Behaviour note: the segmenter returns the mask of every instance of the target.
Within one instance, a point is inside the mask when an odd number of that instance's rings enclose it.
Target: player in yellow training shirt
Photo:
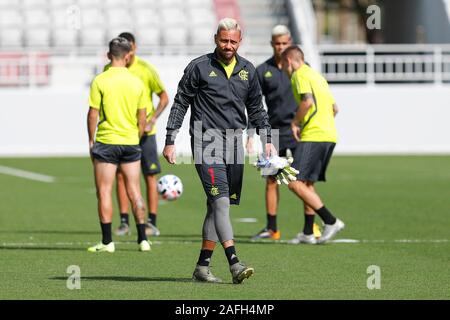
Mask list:
[[[147,122],[144,135],[141,139],[140,144],[142,150],[141,165],[141,169],[144,176],[147,190],[148,218],[146,226],[146,235],[157,236],[161,233],[156,226],[157,211],[158,205],[157,182],[157,176],[161,171],[157,150],[156,137],[156,121],[168,104],[168,96],[156,70],[152,65],[139,58],[135,53],[137,48],[134,35],[128,32],[123,32],[118,36],[125,38],[131,43],[132,49],[128,70],[142,81],[147,95],[150,99],[147,109]],[[115,231],[116,235],[121,235],[130,234],[129,223],[129,200],[126,191],[123,176],[119,171],[117,175],[117,193],[121,222],[119,228]],[[159,96],[159,103],[155,110],[152,100],[153,93]],[[105,71],[111,66],[107,65]]]
[[[291,78],[292,89],[298,106],[296,114],[291,125],[294,137],[300,143],[295,152],[292,166],[300,171],[296,181],[291,181],[288,186],[304,203],[305,223],[303,231],[290,242],[295,244],[302,243],[313,244],[327,242],[346,226],[342,221],[334,216],[323,204],[314,187],[315,181],[325,181],[325,173],[333,152],[337,139],[334,117],[338,111],[335,101],[331,93],[327,82],[321,75],[306,64],[302,50],[297,46],[290,46],[282,53],[282,62],[283,68]],[[314,216],[316,212],[324,222],[324,227],[321,237],[316,240],[313,233]]]
[[[127,182],[127,190],[133,205],[133,212],[135,217],[138,235],[139,251],[150,251],[150,246],[145,231],[145,214],[146,210],[140,189],[140,170],[141,148],[138,143],[143,134],[146,123],[146,110],[149,100],[144,87],[140,80],[133,76],[126,66],[130,59],[131,45],[126,38],[116,37],[109,44],[108,58],[112,61],[108,70],[96,76],[91,85],[89,100],[90,107],[87,118],[90,153],[93,163],[98,202],[98,211],[102,233],[102,242],[89,248],[88,252],[114,252],[115,248],[111,233],[111,225],[113,213],[112,190],[117,170],[120,169]]]

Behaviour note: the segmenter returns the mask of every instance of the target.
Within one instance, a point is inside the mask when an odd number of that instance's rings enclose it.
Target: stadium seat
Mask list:
[[[0,9],[2,10],[6,8],[7,9],[18,9],[20,6],[21,1],[19,0],[0,0]]]
[[[67,27],[67,10],[63,9],[56,9],[51,10],[51,18],[52,28],[63,28]]]
[[[124,26],[128,27],[133,25],[133,20],[131,16],[128,11],[125,11],[121,9],[113,9],[111,10],[107,10],[106,13],[107,20],[107,24],[109,28],[116,28]]]
[[[215,28],[211,27],[196,27],[192,28],[190,33],[191,37],[191,44],[194,45],[214,45],[214,40]]]
[[[63,29],[65,28],[61,29],[57,29],[53,30],[53,46],[56,47],[64,48],[71,47],[69,48],[76,47],[78,44],[78,31],[76,30]]]
[[[162,30],[162,39],[164,44],[170,46],[185,46],[187,43],[188,30],[186,28],[178,27],[167,27]]]
[[[161,41],[160,37],[161,33],[159,28],[139,28],[137,31],[136,37],[137,37],[136,41],[138,42],[138,45],[147,46],[155,46],[160,45]]]
[[[211,9],[212,7],[212,1],[210,0],[187,0],[186,3],[186,4],[188,8],[204,8]]]
[[[133,8],[152,8],[154,9],[159,6],[157,1],[141,0],[131,0],[130,2],[130,6]]]
[[[140,27],[152,26],[159,27],[161,22],[161,20],[159,15],[156,10],[150,9],[142,9],[140,10],[136,10],[134,13],[134,20],[136,24],[137,29],[142,28]]]
[[[50,7],[57,8],[66,8],[73,5],[77,5],[77,4],[76,0],[48,0]]]
[[[81,7],[80,8],[101,9],[103,1],[101,0],[78,0],[77,4]]]
[[[105,18],[103,13],[101,10],[93,8],[94,9],[82,8],[81,11],[81,23],[83,28],[87,28],[95,26],[100,27],[103,29],[105,24]]]
[[[40,9],[32,9],[30,10],[26,10],[24,11],[25,21],[27,28],[30,29],[35,28],[33,27],[49,26],[50,22],[48,11],[47,11]]]
[[[0,31],[0,46],[3,47],[22,47],[23,43],[23,33],[21,29],[15,28],[1,28]]]
[[[159,2],[159,6],[162,8],[179,8],[179,9],[184,7],[185,0],[165,0]]]
[[[47,5],[47,0],[24,0],[22,3],[24,8],[31,9],[29,8],[33,8],[46,9]]]
[[[128,8],[128,1],[126,0],[103,0],[103,6],[106,8],[110,8],[119,9]],[[150,4],[149,2],[148,4]]]
[[[83,28],[80,32],[80,45],[83,47],[105,47],[107,43],[106,39],[105,38],[106,33],[104,29],[93,27],[95,28]]]
[[[198,26],[202,25],[209,26],[213,26],[217,23],[217,19],[215,13],[216,12],[214,12],[208,8],[196,8],[192,9],[192,8],[188,10],[188,14],[189,20],[192,24]]]
[[[48,28],[27,28],[25,32],[25,42],[26,46],[31,47],[49,47],[50,45],[50,32]]]
[[[188,20],[185,11],[179,8],[163,8],[161,11],[161,24],[165,26],[174,26],[183,27],[183,26],[188,24]]]
[[[23,18],[19,10],[15,10],[7,9],[5,10],[1,10],[0,13],[0,27],[22,27],[23,23]]]

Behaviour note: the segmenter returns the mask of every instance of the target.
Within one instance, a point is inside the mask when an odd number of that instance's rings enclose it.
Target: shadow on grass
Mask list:
[[[33,250],[40,251],[38,250],[47,251],[45,250],[52,251],[56,251],[54,250],[63,251],[86,251],[86,248],[80,248],[66,247],[54,246],[56,247],[48,246],[0,246],[0,250],[26,250],[35,251]]]
[[[25,234],[29,235],[38,234],[60,234],[65,235],[69,234],[80,235],[97,235],[101,233],[100,230],[96,231],[91,231],[71,230],[0,230],[0,234]]]
[[[188,278],[166,277],[144,277],[122,276],[83,276],[80,281],[108,281],[131,282],[176,282],[193,283],[197,283],[192,280],[192,278]],[[52,277],[48,280],[56,280],[67,281],[68,277]]]

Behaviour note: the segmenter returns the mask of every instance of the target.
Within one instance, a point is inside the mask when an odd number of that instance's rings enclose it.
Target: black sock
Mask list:
[[[328,209],[324,206],[323,207],[315,211],[320,217],[324,222],[326,224],[331,225],[335,223],[336,221],[336,219]]]
[[[209,266],[213,252],[213,250],[202,249],[200,252],[199,258],[197,264],[201,266]]]
[[[120,218],[121,224],[125,224],[129,225],[129,214],[127,213],[120,213]]]
[[[141,241],[146,240],[147,240],[147,237],[145,233],[145,224],[136,224],[137,231],[138,237],[138,241],[137,239],[138,245]]]
[[[304,215],[305,221],[303,232],[304,233],[302,234],[309,235],[313,234],[313,229],[314,219],[315,215],[306,214]]]
[[[276,215],[270,215],[268,212],[267,215],[267,229],[269,229],[275,232],[277,231],[277,226]]]
[[[157,214],[153,213],[149,213],[148,216],[148,222],[155,226],[156,228],[156,222]]]
[[[228,262],[230,266],[238,262],[239,262],[239,258],[238,260],[236,253],[234,245],[229,247],[225,248],[225,253],[228,260]]]
[[[102,237],[102,242],[105,246],[106,245],[112,242],[111,223],[105,223],[107,224],[101,223]]]

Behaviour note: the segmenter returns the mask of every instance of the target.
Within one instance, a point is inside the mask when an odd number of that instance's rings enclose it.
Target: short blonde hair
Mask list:
[[[276,25],[272,30],[272,37],[278,36],[287,35],[290,37],[291,37],[291,34],[287,26],[283,25]]]
[[[222,30],[237,30],[241,33],[241,29],[238,23],[235,19],[226,17],[228,18],[224,18],[219,21],[216,34],[217,34]]]

